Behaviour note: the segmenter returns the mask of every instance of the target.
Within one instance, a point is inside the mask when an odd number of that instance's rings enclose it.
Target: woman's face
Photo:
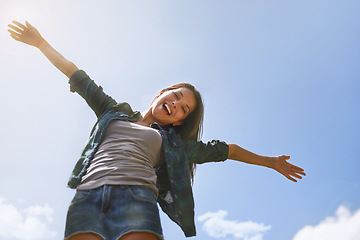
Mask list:
[[[158,97],[155,100],[151,106],[152,115],[155,121],[161,125],[165,126],[170,124],[177,125],[181,125],[183,120],[196,108],[196,99],[192,90],[187,88],[183,87],[176,89],[170,90],[163,93]]]

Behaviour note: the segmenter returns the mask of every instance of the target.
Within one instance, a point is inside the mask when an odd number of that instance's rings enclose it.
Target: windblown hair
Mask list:
[[[182,125],[175,126],[174,129],[180,136],[184,140],[200,140],[202,135],[203,126],[204,110],[204,106],[203,101],[201,95],[197,89],[192,85],[188,83],[178,83],[166,88],[162,89],[158,94],[155,99],[160,96],[164,92],[180,88],[187,88],[191,90],[194,94],[196,101],[196,108],[182,121]],[[196,167],[196,164],[193,163],[189,165],[190,171],[190,177],[193,182]]]

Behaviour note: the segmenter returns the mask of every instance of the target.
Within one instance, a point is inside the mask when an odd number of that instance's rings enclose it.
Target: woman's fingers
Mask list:
[[[18,37],[20,37],[21,34],[18,33],[13,31],[14,30],[8,29],[8,33],[9,32],[13,35],[14,35]]]
[[[8,32],[10,32],[10,36],[14,39],[18,41],[19,41],[19,40],[21,36],[21,35],[9,29]]]
[[[22,33],[24,31],[19,28],[13,25],[9,24],[8,27],[12,29],[18,33]]]
[[[297,174],[302,174],[300,175],[306,176],[306,172],[305,174],[304,170],[300,169],[294,169],[293,172]]]
[[[296,178],[297,179],[302,179],[302,176],[301,175],[305,176],[304,170],[300,168],[295,166],[291,166],[289,170],[284,175],[290,180],[294,182],[297,182]]]
[[[288,179],[292,181],[297,182],[296,177],[298,179],[302,179],[302,175],[301,177],[298,173],[291,172],[293,173],[289,173],[288,175],[285,175]]]
[[[303,169],[300,168],[295,166],[296,167],[291,167],[290,170],[290,174],[297,177],[301,179],[302,177],[300,175],[306,176],[306,175]],[[295,174],[297,175],[294,175]]]
[[[22,29],[23,30],[27,28],[26,26],[17,21],[13,20],[12,22]]]
[[[301,177],[298,173],[290,173],[290,175],[297,178],[302,179],[302,175]]]
[[[291,172],[298,174],[302,174],[300,175],[306,176],[305,171],[304,173],[304,169],[301,168],[292,164],[291,163],[291,168],[290,166]]]
[[[306,173],[302,171],[298,172],[297,173],[302,175],[305,176],[306,176]]]
[[[304,169],[301,168],[297,166],[293,165],[292,164],[292,169],[293,167],[296,171],[303,172],[304,172]]]
[[[306,176],[304,169],[301,168],[286,161],[290,159],[290,156],[284,155],[282,155],[278,157],[278,165],[274,168],[276,169],[287,178],[292,181],[297,183],[297,179],[302,179],[302,176]]]
[[[294,182],[296,182],[298,181],[289,175],[285,177],[289,178],[288,179]]]
[[[30,28],[34,29],[36,27],[33,27],[27,20],[25,23],[28,28]]]

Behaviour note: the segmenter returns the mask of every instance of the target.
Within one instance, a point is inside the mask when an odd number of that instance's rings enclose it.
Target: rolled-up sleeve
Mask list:
[[[229,148],[227,144],[225,142],[217,140],[213,140],[206,143],[199,141],[185,141],[184,144],[186,154],[190,163],[195,163],[200,164],[208,162],[217,162],[224,161],[229,158],[228,157]]]
[[[88,104],[94,111],[97,117],[99,117],[113,106],[117,104],[115,100],[103,92],[102,87],[97,85],[83,70],[78,70],[73,73],[69,80],[70,88],[70,92],[76,92],[85,99]]]

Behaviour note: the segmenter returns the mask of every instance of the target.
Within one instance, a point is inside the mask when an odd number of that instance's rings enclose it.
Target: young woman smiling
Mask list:
[[[192,85],[184,83],[177,84],[161,90],[145,113],[134,112],[128,103],[119,103],[103,92],[102,88],[96,85],[85,72],[79,69],[55,50],[28,21],[24,24],[14,21],[9,27],[10,36],[16,40],[36,47],[62,72],[69,78],[70,90],[82,96],[95,113],[98,118],[87,144],[74,168],[68,183],[69,187],[77,190],[69,208],[66,222],[65,239],[76,240],[132,240],[143,239],[154,240],[163,239],[157,202],[168,216],[181,227],[187,237],[196,235],[194,220],[194,205],[191,184],[195,164],[220,161],[230,159],[271,168],[277,171],[292,181],[303,178],[304,170],[286,161],[291,157],[283,155],[275,157],[260,156],[235,145],[216,140],[206,143],[200,142],[203,114],[203,105],[200,94]]]

